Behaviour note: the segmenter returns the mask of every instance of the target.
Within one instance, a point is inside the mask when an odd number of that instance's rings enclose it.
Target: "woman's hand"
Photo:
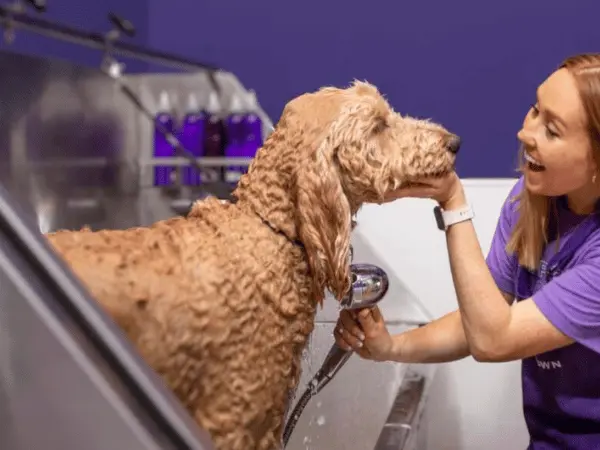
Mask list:
[[[454,207],[462,206],[465,202],[464,193],[461,182],[454,170],[447,175],[439,178],[431,178],[420,180],[423,185],[401,188],[393,192],[390,196],[390,200],[409,197],[418,198],[429,198],[438,202],[442,208],[447,209]]]
[[[393,348],[393,340],[387,329],[382,316],[378,308],[376,307],[370,309],[363,309],[359,311],[351,311],[345,310],[341,311],[334,333],[335,340],[338,345],[345,350],[353,350],[363,358],[379,361],[387,361],[392,358]]]

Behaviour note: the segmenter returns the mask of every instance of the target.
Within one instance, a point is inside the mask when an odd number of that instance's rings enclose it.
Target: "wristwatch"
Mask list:
[[[443,210],[439,205],[434,208],[434,214],[436,221],[438,229],[445,231],[452,225],[469,220],[473,219],[475,215],[473,210],[470,205],[466,205],[458,209],[450,210]]]

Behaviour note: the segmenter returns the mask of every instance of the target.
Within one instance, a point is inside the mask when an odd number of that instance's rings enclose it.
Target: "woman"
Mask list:
[[[498,362],[522,359],[522,378],[524,413],[531,439],[529,449],[600,449],[600,213],[600,54],[570,57],[538,88],[535,102],[527,114],[518,136],[524,152],[522,175],[503,206],[490,251],[485,260],[469,215],[446,228],[447,244],[459,309],[421,328],[391,336],[378,309],[363,310],[356,314],[342,312],[334,333],[338,344],[368,359],[423,363],[448,362],[472,355],[477,361]],[[444,212],[465,209],[467,200],[458,177],[454,173],[444,178],[428,182],[428,187],[400,190],[397,197],[422,197],[436,200]]]

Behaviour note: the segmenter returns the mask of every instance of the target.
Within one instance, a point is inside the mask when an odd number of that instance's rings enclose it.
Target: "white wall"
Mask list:
[[[427,444],[425,450],[490,450],[525,449],[528,441],[521,405],[520,362],[493,364],[476,363],[471,357],[461,361],[440,365],[437,371],[427,409]],[[414,305],[408,305],[415,298],[420,301],[430,317],[437,317],[456,309],[457,305],[449,265],[444,233],[437,230],[432,212],[434,202],[420,199],[404,199],[388,205],[369,205],[363,208],[358,218],[359,223],[354,240],[363,250],[359,253],[365,254],[364,245],[376,261],[359,258],[365,262],[382,263],[395,280],[399,280],[410,294],[394,296],[398,289],[392,289],[380,307],[387,319],[401,319],[416,315]],[[464,180],[463,184],[476,213],[474,223],[484,254],[488,252],[501,206],[516,179],[496,180]]]

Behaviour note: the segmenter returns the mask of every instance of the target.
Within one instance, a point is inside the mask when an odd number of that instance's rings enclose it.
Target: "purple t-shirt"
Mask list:
[[[524,181],[521,177],[511,191],[503,206],[487,260],[488,267],[499,289],[515,296],[518,301],[532,297],[539,309],[553,325],[576,341],[572,345],[524,359],[522,365],[524,413],[531,439],[530,450],[568,449],[600,449],[600,227],[595,215],[588,218],[571,213],[563,199],[557,200],[559,245],[557,253],[555,242],[551,241],[546,247],[542,260],[553,264],[561,259],[560,254],[570,254],[569,258],[563,258],[564,266],[548,275],[547,264],[542,264],[543,269],[534,274],[519,266],[516,256],[507,254],[506,245],[518,217],[516,196],[524,187]],[[573,243],[583,238],[581,245]]]

